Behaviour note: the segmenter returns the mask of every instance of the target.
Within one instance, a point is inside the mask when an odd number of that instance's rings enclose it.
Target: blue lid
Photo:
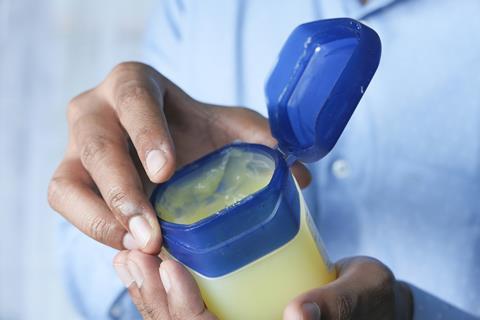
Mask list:
[[[174,257],[190,268],[207,277],[219,277],[236,270],[277,249],[288,242],[298,233],[300,222],[300,203],[298,191],[287,164],[296,158],[306,162],[318,160],[329,152],[335,144],[369,83],[378,65],[380,56],[380,42],[376,32],[351,19],[333,19],[300,25],[290,36],[280,54],[279,60],[266,85],[266,92],[272,133],[279,143],[279,150],[288,157],[285,162],[280,151],[256,144],[237,144],[226,146],[182,168],[167,182],[158,186],[150,198],[154,206],[171,184],[210,162],[231,148],[238,148],[270,157],[275,163],[275,171],[268,185],[236,203],[192,224],[177,224],[163,220],[161,211],[157,212],[160,220],[165,246]]]
[[[162,220],[162,211],[156,211],[159,219],[165,246],[171,255],[184,264],[201,275],[209,277],[219,277],[239,269],[279,248],[293,238],[298,232],[300,224],[300,206],[299,197],[294,180],[280,152],[262,145],[239,143],[226,146],[182,168],[166,183],[158,186],[154,191],[150,199],[154,207],[159,210],[155,205],[161,198],[163,193],[169,186],[190,173],[204,166],[230,149],[235,148],[255,153],[259,153],[271,158],[275,164],[275,170],[268,185],[251,195],[244,198],[238,202],[192,224],[179,224]]]
[[[265,88],[269,115],[269,119],[273,136],[277,139],[279,148],[291,160],[298,159],[305,162],[317,161],[326,155],[334,146],[365,91],[379,64],[381,49],[380,39],[374,30],[352,19],[342,18],[317,21],[301,25],[294,30],[281,50],[278,61],[269,78]]]

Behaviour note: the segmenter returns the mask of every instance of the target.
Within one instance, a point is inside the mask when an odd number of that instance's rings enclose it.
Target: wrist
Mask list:
[[[397,280],[394,287],[395,303],[395,316],[397,320],[411,320],[413,317],[413,298],[412,293],[408,284],[402,281]]]

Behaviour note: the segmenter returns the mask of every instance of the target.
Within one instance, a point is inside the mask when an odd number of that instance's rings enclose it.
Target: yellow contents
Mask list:
[[[335,279],[335,271],[329,267],[327,259],[322,253],[324,249],[317,239],[315,227],[310,228],[309,214],[300,191],[297,185],[300,201],[300,229],[294,238],[282,247],[251,263],[229,274],[214,278],[209,278],[191,270],[199,286],[207,307],[221,320],[272,319],[281,319],[283,311],[289,301],[298,295],[311,289],[322,286]],[[231,205],[265,187],[271,180],[275,167],[274,161],[265,155],[232,148],[219,157],[176,181],[166,189],[155,206],[162,219],[171,222],[183,224],[191,224],[203,219]]]
[[[192,272],[199,286],[208,309],[214,313],[220,320],[271,319],[282,319],[283,311],[289,301],[298,295],[311,289],[320,287],[334,280],[336,276],[334,268],[329,268],[327,260],[320,252],[309,228],[306,216],[306,207],[302,198],[301,223],[299,232],[292,240],[282,247],[268,255],[230,274],[216,278],[207,278],[193,271]]]
[[[217,158],[177,180],[166,189],[156,204],[156,209],[162,219],[166,221],[182,224],[192,224],[213,214],[226,207],[233,205],[237,202],[263,188],[270,182],[274,169],[274,162],[269,156],[233,148],[226,150],[222,156]]]

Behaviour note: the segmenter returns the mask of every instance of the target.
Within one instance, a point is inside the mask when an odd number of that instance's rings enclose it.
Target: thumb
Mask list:
[[[145,254],[139,251],[121,251],[114,259],[113,264],[121,280],[128,289],[131,298],[144,319],[153,320],[215,320],[216,318],[206,309],[198,287],[190,273],[181,265],[177,262],[172,260],[166,260],[162,262],[158,257]]]
[[[133,302],[144,319],[150,320],[171,319],[169,312],[167,299],[164,286],[160,280],[159,269],[161,261],[158,257],[145,254],[139,251],[122,251],[115,256],[113,264],[121,281],[128,288],[129,294]]]
[[[395,280],[391,271],[380,262],[372,258],[364,257],[357,257],[342,260],[336,264],[338,279],[323,287],[312,290],[297,297],[289,303],[284,312],[284,320],[303,319],[303,320],[324,319],[337,319],[341,320],[362,318],[365,317],[369,319],[390,319],[392,315],[387,315],[389,310],[393,310],[393,306],[387,306],[392,301],[387,298],[391,295],[393,284]]]
[[[175,320],[216,320],[215,316],[207,310],[201,295],[197,284],[188,270],[179,263],[173,260],[166,260],[161,263],[159,271],[167,296],[168,304],[170,313]]]

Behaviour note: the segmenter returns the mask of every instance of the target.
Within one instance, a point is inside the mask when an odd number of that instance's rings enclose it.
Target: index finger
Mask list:
[[[139,248],[148,253],[159,253],[161,244],[161,237],[160,228],[154,211],[143,188],[143,185],[129,153],[125,135],[118,123],[110,120],[114,111],[104,107],[98,106],[77,117],[71,127],[72,137],[79,152],[81,162],[92,178],[106,203],[118,221],[130,232]]]
[[[138,63],[124,63],[116,67],[112,72],[112,76],[108,77],[101,87],[109,104],[115,111],[121,124],[128,134],[137,152],[139,158],[150,180],[157,183],[165,181],[174,173],[176,165],[174,146],[166,118],[163,111],[166,79],[151,67]]]
[[[125,228],[116,220],[103,200],[98,194],[94,192],[94,186],[93,182],[81,164],[79,159],[66,158],[60,165],[55,172],[49,185],[48,198],[51,207],[87,235],[106,245],[119,249],[123,249],[125,245],[124,241],[126,233]]]

